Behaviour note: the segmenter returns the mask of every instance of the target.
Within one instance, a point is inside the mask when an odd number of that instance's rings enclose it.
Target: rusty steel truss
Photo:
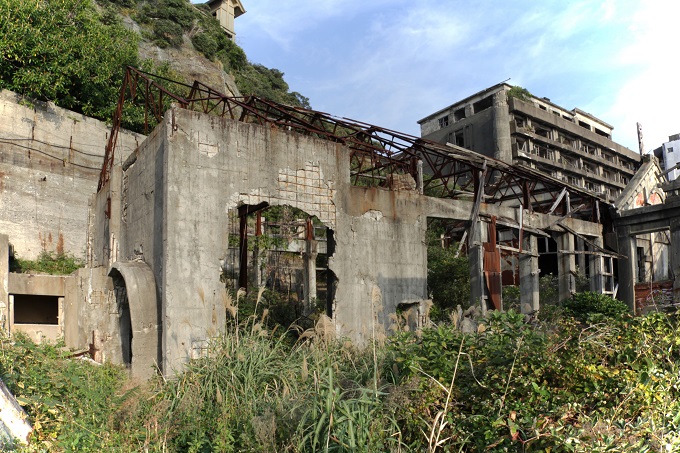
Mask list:
[[[520,206],[533,212],[572,216],[598,222],[607,202],[594,194],[568,184],[525,166],[515,166],[454,145],[445,145],[373,125],[312,110],[278,103],[254,96],[230,97],[198,81],[189,85],[151,74],[131,67],[127,67],[100,176],[98,191],[108,182],[113,164],[118,131],[126,110],[132,106],[143,109],[145,134],[149,132],[149,127],[160,122],[172,101],[180,107],[217,115],[244,122],[272,126],[305,135],[341,143],[347,147],[353,184],[361,186],[388,186],[395,175],[410,175],[423,193],[436,197],[474,200],[478,202]]]

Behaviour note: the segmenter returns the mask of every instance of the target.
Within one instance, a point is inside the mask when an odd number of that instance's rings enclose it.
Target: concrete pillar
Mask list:
[[[671,222],[671,242],[670,247],[671,267],[674,278],[673,291],[673,297],[674,303],[680,303],[680,219],[673,219]]]
[[[316,269],[316,261],[317,257],[318,241],[314,240],[305,240],[305,252],[303,253],[304,269],[304,297],[306,314],[314,313],[317,296]]]
[[[558,269],[559,291],[559,298],[560,302],[570,298],[572,293],[575,289],[575,280],[574,275],[576,268],[575,255],[569,252],[574,252],[574,237],[571,233],[565,232],[557,235],[556,239],[558,251]]]
[[[487,299],[483,268],[483,256],[484,254],[482,244],[488,235],[486,223],[478,220],[474,230],[474,236],[469,238],[469,244],[468,251],[470,275],[470,283],[471,287],[470,304],[472,306],[476,305],[480,306],[483,314],[485,314],[487,309]]]
[[[512,163],[512,152],[510,128],[510,116],[506,92],[502,90],[493,95],[494,140],[496,148],[494,157],[508,163]]]
[[[629,259],[620,259],[618,262],[618,273],[619,279],[618,284],[619,286],[617,298],[626,303],[633,314],[635,314],[635,293],[634,286],[636,278],[636,265],[635,261],[636,251],[636,241],[634,236],[631,236],[629,227],[621,227],[617,228],[618,246],[619,254],[626,256]]]
[[[575,255],[576,263],[578,267],[579,274],[585,275],[586,267],[586,255],[583,253]],[[575,240],[576,250],[580,251],[582,252],[586,250],[585,241],[580,237],[576,237]]]
[[[9,247],[8,236],[4,234],[0,234],[0,328],[6,332],[9,326],[7,321],[9,314],[8,284],[9,262]]]
[[[537,238],[533,235],[525,234],[522,241],[522,251],[532,254],[519,254],[519,261],[520,289],[520,307],[522,313],[528,313],[539,310],[539,274]]]
[[[604,270],[603,258],[599,255],[589,255],[590,283],[590,291],[601,294],[604,290],[603,268]],[[603,248],[603,240],[602,236],[597,236],[591,241],[596,245]]]

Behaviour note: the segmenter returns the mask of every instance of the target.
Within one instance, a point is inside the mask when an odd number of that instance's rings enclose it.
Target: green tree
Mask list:
[[[235,78],[240,91],[245,95],[254,95],[272,100],[279,103],[310,108],[309,99],[297,92],[289,92],[289,87],[283,78],[284,73],[277,69],[271,69],[259,64],[249,64],[244,68],[236,73]]]
[[[124,72],[123,66],[137,64],[137,35],[114,21],[104,21],[91,0],[3,0],[0,4],[0,88],[5,88],[35,99],[53,101],[59,106],[102,119],[110,119],[116,104]]]

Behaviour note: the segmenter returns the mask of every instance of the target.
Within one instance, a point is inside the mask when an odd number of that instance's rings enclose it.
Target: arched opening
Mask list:
[[[334,290],[337,279],[330,269],[328,257],[333,254],[334,244],[332,231],[315,216],[293,206],[287,205],[270,206],[266,203],[255,205],[245,205],[229,210],[229,247],[222,265],[222,278],[228,289],[234,291],[240,288],[247,288],[246,300],[256,302],[257,288],[265,287],[264,300],[257,307],[268,308],[269,314],[279,324],[285,325],[310,319],[323,312],[332,317]],[[242,309],[247,311],[247,307],[240,303],[239,314]]]
[[[112,278],[117,309],[119,320],[119,326],[122,362],[128,367],[131,367],[133,354],[132,348],[133,334],[131,314],[127,290],[123,276],[115,268],[110,274]]]

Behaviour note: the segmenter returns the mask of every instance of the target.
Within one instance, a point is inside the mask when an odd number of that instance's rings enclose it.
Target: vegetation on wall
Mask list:
[[[526,89],[522,87],[518,86],[514,86],[506,92],[509,98],[516,98],[525,101],[529,100],[533,95]]]
[[[57,253],[42,251],[36,260],[29,260],[16,257],[10,260],[10,271],[18,273],[42,274],[61,275],[67,275],[84,266],[84,261],[67,253]]]

